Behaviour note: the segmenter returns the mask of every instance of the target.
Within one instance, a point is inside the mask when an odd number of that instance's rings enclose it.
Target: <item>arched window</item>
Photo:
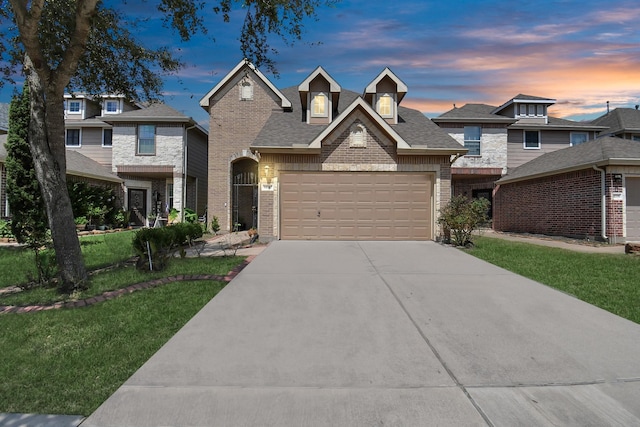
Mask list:
[[[361,148],[366,147],[366,128],[361,123],[357,123],[352,126],[350,130],[349,141],[349,148]]]

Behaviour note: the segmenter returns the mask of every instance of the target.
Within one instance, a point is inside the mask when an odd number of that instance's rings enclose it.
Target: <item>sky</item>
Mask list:
[[[279,51],[273,57],[279,72],[278,78],[261,70],[279,88],[297,86],[320,64],[343,88],[360,92],[387,66],[408,86],[408,92],[401,105],[419,110],[430,118],[467,103],[481,103],[499,106],[519,93],[555,99],[557,103],[549,110],[551,115],[576,120],[590,120],[605,113],[607,100],[612,108],[640,105],[640,30],[636,30],[640,17],[638,1],[569,0],[524,2],[485,0],[422,1],[418,0],[381,1],[375,0],[344,0],[332,7],[325,6],[317,10],[317,20],[306,20],[303,40],[288,46],[275,37],[270,42]],[[231,23],[225,23],[211,12],[203,11],[210,36],[198,36],[188,43],[182,43],[162,28],[157,17],[151,18],[148,31],[142,34],[144,42],[152,45],[167,44],[187,65],[177,75],[165,77],[165,102],[208,127],[207,113],[199,106],[200,99],[211,89],[242,59],[238,39],[244,11],[232,12]],[[0,102],[8,102],[12,92],[7,88],[0,90]]]

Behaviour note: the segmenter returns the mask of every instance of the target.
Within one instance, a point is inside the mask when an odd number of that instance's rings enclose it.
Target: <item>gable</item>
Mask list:
[[[259,85],[277,101],[283,109],[290,109],[292,105],[290,101],[251,63],[243,60],[233,69],[212,89],[201,99],[200,106],[207,111],[214,103],[222,98],[231,90],[235,89],[240,91],[240,84],[248,79]],[[239,98],[241,96],[239,91]]]

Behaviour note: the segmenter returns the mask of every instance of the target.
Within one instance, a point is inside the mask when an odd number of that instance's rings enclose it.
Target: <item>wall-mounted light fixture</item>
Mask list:
[[[270,170],[270,166],[268,165],[264,165],[265,182],[262,183],[261,188],[262,191],[274,191],[274,186],[272,183],[272,179],[269,174]]]
[[[268,184],[272,181],[271,180],[269,176],[270,165],[269,167],[269,165],[265,165],[264,168],[265,176],[267,184]]]
[[[622,185],[622,178],[623,178],[622,174],[618,173],[615,173],[612,175],[613,179],[613,183],[616,185]]]

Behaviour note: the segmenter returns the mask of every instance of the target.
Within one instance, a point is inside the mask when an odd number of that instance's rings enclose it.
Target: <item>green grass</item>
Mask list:
[[[129,259],[133,254],[132,245],[133,231],[124,231],[119,232],[79,237],[86,268],[93,269],[113,264]],[[30,276],[35,277],[36,273],[33,251],[20,247],[0,247],[0,269],[3,273],[0,277],[0,288],[28,282]]]
[[[176,282],[156,288],[135,293],[86,308],[0,316],[0,347],[2,351],[2,362],[0,366],[0,412],[71,414],[89,415],[125,381],[214,296],[224,287],[224,283],[201,281],[197,282]]]
[[[55,310],[33,313],[0,315],[0,348],[2,352],[0,368],[0,412],[52,413],[89,415],[105,400],[213,297],[224,287],[225,283],[212,281],[171,282],[156,288],[140,291],[84,308]],[[13,294],[0,296],[0,305],[20,305],[43,304],[72,299],[82,299],[138,283],[164,277],[185,274],[202,274],[225,275],[243,261],[244,257],[174,258],[163,272],[139,272],[132,266],[123,266],[96,272],[91,277],[89,289],[71,296],[61,295],[54,289],[37,288]],[[118,233],[81,237],[81,246],[86,266],[91,270],[128,260],[132,255],[131,242],[133,235],[130,231]],[[32,253],[26,249],[5,247],[0,249],[0,287],[25,283],[29,274],[34,274]]]
[[[472,255],[516,273],[572,295],[582,300],[637,323],[640,323],[640,257],[624,255],[585,253],[524,243],[511,242],[500,239],[485,237],[475,237],[475,248],[467,251]]]

